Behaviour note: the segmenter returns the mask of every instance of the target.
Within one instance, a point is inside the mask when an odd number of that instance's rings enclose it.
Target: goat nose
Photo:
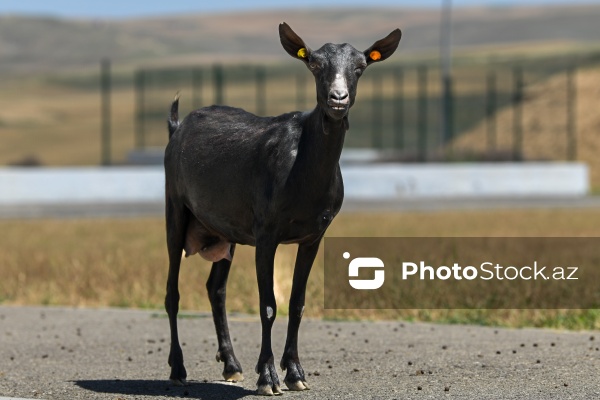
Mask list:
[[[330,93],[330,99],[339,102],[345,102],[345,101],[348,97],[348,92],[345,90],[332,90]]]

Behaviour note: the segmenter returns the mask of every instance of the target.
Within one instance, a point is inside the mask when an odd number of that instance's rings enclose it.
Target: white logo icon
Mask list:
[[[380,288],[384,282],[384,269],[376,269],[374,272],[374,279],[349,279],[349,283],[354,289],[365,290],[372,290]],[[360,268],[383,268],[384,264],[381,259],[374,257],[360,257],[352,260],[349,265],[348,269],[349,273],[349,277],[358,277]],[[346,252],[342,255],[346,259],[350,259],[350,254]]]

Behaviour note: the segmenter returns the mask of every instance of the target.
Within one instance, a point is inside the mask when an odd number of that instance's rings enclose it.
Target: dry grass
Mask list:
[[[15,163],[29,156],[35,156],[43,165],[80,165],[99,164],[101,159],[100,150],[100,97],[97,90],[71,88],[34,79],[26,80],[6,81],[0,85],[3,95],[0,99],[0,128],[2,132],[3,144],[0,148],[0,164]],[[127,151],[134,147],[134,91],[130,88],[121,90],[114,89],[112,99],[112,139],[113,159],[124,160]]]
[[[566,91],[567,86],[565,74],[558,74],[551,78],[526,87],[523,108],[523,154],[525,159],[541,160],[565,159],[567,152],[567,122]],[[600,115],[597,111],[600,97],[600,68],[579,70],[575,80],[577,96],[575,115],[577,135],[577,159],[589,165],[592,187],[600,187],[600,160],[597,155],[600,151]],[[486,128],[487,121],[483,121],[470,131],[460,136],[453,144],[453,150],[482,152],[486,150],[487,143]],[[510,151],[513,147],[513,109],[509,106],[497,113],[497,147]]]
[[[167,269],[167,262],[163,220],[158,218],[137,219],[43,220],[35,221],[0,221],[3,239],[0,243],[0,301],[10,304],[39,304],[85,306],[117,306],[162,308]],[[370,213],[342,214],[334,222],[328,232],[328,236],[600,236],[600,210],[517,210],[511,211],[488,211],[388,214]],[[307,316],[330,318],[393,318],[497,324],[516,326],[528,325],[576,328],[600,328],[600,315],[597,311],[523,310],[443,310],[331,311],[323,310],[323,258],[321,254],[317,259],[307,289]],[[254,269],[254,248],[240,246],[237,251],[228,286],[228,310],[255,313],[258,303],[257,287]],[[211,265],[197,257],[183,260],[180,284],[182,310],[210,310],[204,285]],[[296,246],[281,246],[276,257],[275,291],[280,313],[286,315]]]

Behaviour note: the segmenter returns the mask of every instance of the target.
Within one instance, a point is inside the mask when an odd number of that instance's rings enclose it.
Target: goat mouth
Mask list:
[[[331,108],[335,110],[343,110],[347,108],[349,104],[349,103],[346,98],[344,102],[344,100],[333,100],[331,99],[327,101],[327,105]]]
[[[348,106],[338,105],[334,105],[336,106],[329,106],[327,111],[328,117],[334,120],[340,120],[347,116],[348,112]]]
[[[328,107],[332,113],[338,115],[342,115],[344,114],[348,111],[349,107],[349,103],[331,102],[332,101],[328,102]]]

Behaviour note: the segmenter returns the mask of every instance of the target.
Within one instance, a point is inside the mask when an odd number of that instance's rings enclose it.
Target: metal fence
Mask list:
[[[455,64],[450,84],[451,92],[443,103],[439,66],[432,64],[406,65],[383,64],[370,67],[359,81],[356,103],[350,113],[350,128],[345,141],[345,147],[386,149],[395,159],[407,161],[448,160],[524,160],[529,132],[524,127],[524,117],[536,111],[528,109],[528,96],[549,95],[545,85],[552,80],[550,97],[559,103],[564,117],[556,119],[560,125],[549,141],[553,144],[535,153],[537,159],[576,159],[576,93],[574,81],[578,68],[600,65],[600,55],[593,54],[576,60],[550,58],[532,61],[510,61],[487,63],[468,61]],[[213,104],[228,104],[263,116],[274,115],[295,110],[310,110],[316,103],[313,77],[301,64],[284,66],[238,65],[138,70],[135,75],[136,109],[135,147],[139,149],[167,145],[166,118],[171,98],[179,91],[181,95],[180,115],[185,115],[193,109]],[[441,126],[442,106],[449,108],[449,127],[445,129]],[[510,124],[506,124],[506,111],[511,113]]]

